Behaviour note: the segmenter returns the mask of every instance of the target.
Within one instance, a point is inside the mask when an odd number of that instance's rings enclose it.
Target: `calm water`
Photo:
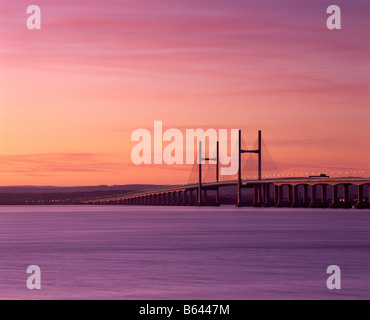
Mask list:
[[[0,299],[220,299],[370,299],[370,211],[307,209],[260,209],[225,207],[217,208],[195,208],[92,206],[60,207],[27,207],[9,206],[0,208]],[[326,270],[329,265],[340,265],[342,272],[342,291],[331,292],[326,287]],[[42,291],[29,291],[26,286],[26,267],[34,264],[40,266],[42,274]]]

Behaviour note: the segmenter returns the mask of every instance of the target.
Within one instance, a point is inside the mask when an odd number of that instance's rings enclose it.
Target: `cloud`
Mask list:
[[[99,172],[106,172],[118,170],[123,166],[123,163],[119,163],[108,161],[103,159],[103,155],[90,153],[51,153],[47,154],[14,155],[4,155],[0,156],[0,161],[1,165],[0,170],[0,174],[18,174],[37,176],[42,175],[50,175],[50,173],[63,173],[90,172],[94,173]]]

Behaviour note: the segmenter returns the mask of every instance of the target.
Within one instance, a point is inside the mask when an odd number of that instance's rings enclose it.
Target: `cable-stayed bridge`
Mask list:
[[[261,131],[259,131],[257,143],[253,149],[246,148],[242,138],[241,130],[239,131],[238,150],[238,173],[226,179],[220,178],[220,155],[218,141],[215,154],[199,160],[192,168],[188,184],[181,185],[161,186],[135,192],[127,193],[117,197],[80,200],[81,204],[106,204],[129,205],[164,206],[218,206],[222,204],[222,190],[229,188],[234,195],[236,206],[271,207],[291,207],[350,208],[354,206],[358,208],[370,208],[369,197],[370,178],[351,177],[347,178],[333,178],[323,174],[315,176],[297,177],[279,177],[278,169],[274,163],[266,145],[263,141]],[[349,191],[356,187],[356,197],[351,196]],[[202,146],[200,145],[198,151],[199,158],[201,154],[200,150]],[[262,170],[266,170],[267,174],[262,175]],[[215,163],[206,165],[205,161]],[[257,161],[254,159],[257,154]]]

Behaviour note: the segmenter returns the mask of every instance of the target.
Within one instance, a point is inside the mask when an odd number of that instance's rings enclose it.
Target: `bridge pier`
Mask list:
[[[311,190],[311,202],[309,206],[311,208],[315,208],[317,205],[317,185],[312,185]]]
[[[188,190],[185,189],[183,192],[183,197],[182,206],[186,206],[187,204],[187,199],[188,193],[187,195],[188,191]]]
[[[153,206],[157,206],[158,205],[157,200],[158,202],[158,194],[153,194]]]
[[[349,193],[349,184],[345,184],[343,185],[344,191],[344,200],[343,207],[346,208],[352,208],[352,205],[350,204]]]
[[[171,205],[173,206],[177,206],[178,198],[178,192],[176,191],[172,193],[172,200]]]
[[[270,185],[268,182],[266,185],[265,183],[263,187],[264,189],[264,196],[263,207],[271,207],[275,205],[271,199],[270,190]]]
[[[185,206],[186,192],[186,190],[183,190],[181,194],[179,205],[180,206]]]
[[[343,189],[343,199],[339,199],[339,195],[338,188],[339,190],[339,185],[335,185],[333,188],[333,200],[330,206],[332,208],[352,208],[349,197],[349,184],[341,184],[341,185]]]
[[[170,198],[170,193],[168,192],[166,193],[164,193],[164,204],[165,206],[169,206]]]
[[[258,190],[256,194],[256,192],[255,187],[256,189],[256,185],[243,185],[242,183],[238,183],[237,203],[236,206],[239,207],[248,207],[253,206],[254,203],[258,203]],[[243,192],[241,191],[246,188],[253,188],[253,197],[252,202],[244,201],[243,200]]]
[[[357,201],[356,208],[361,209],[370,208],[369,201],[369,190],[368,193],[368,200],[365,199],[365,186],[367,185],[359,185],[358,188],[358,197]]]
[[[166,204],[167,206],[171,206],[172,200],[172,194],[173,193],[169,192],[167,194],[167,200]]]
[[[201,204],[206,205],[207,205],[208,201],[208,191],[209,190],[205,189],[203,191],[203,203]]]
[[[188,206],[192,206],[194,205],[193,202],[193,190],[191,189],[190,188],[189,193]]]
[[[292,198],[291,193],[292,192],[288,184],[288,201],[286,202],[284,202],[283,196],[284,190],[284,186],[286,185],[280,185],[278,188],[278,204],[277,202],[276,207],[289,207],[291,206],[290,202]]]
[[[176,192],[171,192],[170,205],[170,206],[174,206],[176,202]]]
[[[185,205],[187,206],[191,206],[192,204],[192,191],[193,190],[189,189],[187,191],[187,196],[185,197],[186,201],[185,199]]]
[[[194,206],[196,206],[199,202],[200,201],[199,196],[199,192],[194,192]]]
[[[308,207],[309,205],[309,186],[306,184],[304,184],[303,187],[303,200],[302,198],[303,205],[304,207]]]
[[[220,206],[220,200],[219,191],[219,187],[216,188],[215,200],[215,204],[216,206]]]
[[[313,185],[312,188],[312,193],[311,198],[312,200],[310,204],[310,208],[325,208],[329,207],[327,196],[327,185],[325,184],[319,184],[317,185]],[[320,186],[321,188],[321,196],[320,201],[318,200],[317,195],[317,187]]]
[[[301,203],[299,201],[299,185],[295,185],[293,188],[293,202],[291,206],[292,207],[301,207]]]
[[[291,207],[293,204],[293,187],[292,185],[288,185],[288,207]]]
[[[175,191],[173,194],[173,201],[172,205],[174,206],[178,206],[179,200],[179,195],[180,191]]]
[[[180,192],[182,191],[176,191],[174,194],[174,200],[173,204],[174,206],[178,206],[180,197]]]
[[[172,193],[168,192],[166,194],[166,201],[165,205],[168,206],[170,205],[171,198],[171,194]]]
[[[325,208],[329,207],[327,193],[327,189],[328,185],[327,184],[323,184],[321,185],[322,189],[322,207]]]
[[[219,197],[218,187],[212,187],[210,188],[204,188],[203,191],[203,205],[206,206],[220,206]],[[210,193],[214,193],[213,192],[215,193],[210,196]]]
[[[193,199],[193,195],[194,190],[192,189],[190,189],[189,192],[188,206],[192,206],[196,205],[196,200]],[[195,196],[194,198],[196,198],[197,192],[195,189]]]
[[[174,206],[176,201],[175,196],[176,196],[176,192],[171,192],[170,202],[170,206]]]
[[[260,183],[257,188],[257,206],[260,207],[263,205],[262,200],[262,186]]]
[[[189,189],[188,192],[188,197],[186,203],[187,206],[192,206],[192,193],[193,193],[192,189]]]
[[[283,207],[283,185],[281,185],[277,187],[277,202],[276,207]]]
[[[262,199],[262,185],[260,184],[255,184],[253,188],[253,201],[252,206],[255,207],[261,207],[263,206]]]
[[[332,208],[339,208],[339,194],[338,190],[339,186],[338,185],[334,185],[333,187],[332,196],[332,202],[330,206]]]
[[[181,196],[179,205],[181,206],[185,206],[186,204],[186,190],[183,190],[182,193],[182,198]]]
[[[171,206],[172,202],[172,196],[173,196],[172,192],[168,192],[167,195],[167,206]]]
[[[203,189],[198,189],[198,192],[196,194],[196,206],[203,206],[204,202],[203,191]]]
[[[275,185],[274,186],[274,203],[276,208],[279,202],[279,186]]]
[[[182,202],[181,203],[181,199],[182,191],[178,191],[177,194],[176,200],[176,204],[174,205],[179,206],[180,206]]]
[[[168,194],[166,193],[162,193],[162,204],[160,205],[165,206],[166,206],[168,202]]]

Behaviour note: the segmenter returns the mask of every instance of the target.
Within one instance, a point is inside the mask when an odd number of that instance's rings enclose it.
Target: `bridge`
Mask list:
[[[213,158],[204,158],[196,164],[198,173],[198,182],[181,185],[160,186],[145,190],[123,194],[122,196],[107,198],[80,200],[81,204],[135,205],[156,206],[218,206],[222,204],[220,200],[220,193],[223,188],[228,187],[235,189],[236,196],[235,205],[241,207],[245,206],[258,207],[329,208],[356,208],[363,209],[370,208],[369,198],[370,178],[331,178],[325,175],[291,178],[262,178],[262,132],[258,132],[258,145],[256,149],[248,150],[242,148],[242,140],[241,131],[239,131],[239,143],[238,147],[239,163],[237,178],[229,181],[220,181],[219,170],[219,145],[217,141],[217,155]],[[257,179],[251,179],[243,178],[242,173],[243,154],[256,154],[258,158],[258,172]],[[215,175],[213,181],[205,182],[203,178],[203,161],[215,160]],[[350,188],[356,188],[356,198],[350,198]],[[244,194],[249,192],[249,197]],[[198,148],[201,149],[201,143]]]

